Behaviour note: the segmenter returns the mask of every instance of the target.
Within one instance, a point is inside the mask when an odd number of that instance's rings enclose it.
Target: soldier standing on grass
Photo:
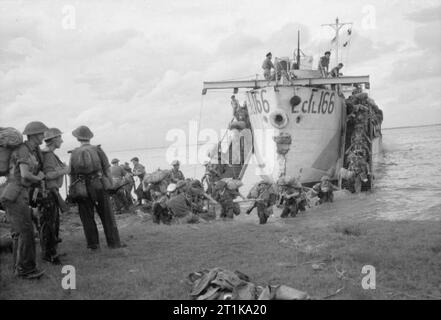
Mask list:
[[[74,192],[75,200],[78,204],[79,213],[83,226],[88,248],[93,251],[99,249],[99,236],[97,226],[94,217],[94,210],[97,211],[102,223],[108,247],[114,249],[126,246],[121,244],[117,226],[107,190],[111,190],[113,186],[111,178],[109,161],[106,155],[100,146],[96,146],[89,144],[93,134],[89,128],[85,126],[80,126],[72,132],[73,136],[77,138],[81,145],[72,151],[70,159],[71,190],[75,190]]]
[[[22,135],[27,135],[27,140],[16,148],[12,153],[10,159],[10,173],[8,179],[8,183],[0,198],[11,223],[11,233],[13,241],[13,265],[15,275],[21,278],[28,279],[34,279],[39,278],[44,274],[44,270],[37,269],[36,262],[36,247],[34,237],[34,226],[32,220],[32,210],[30,206],[30,194],[34,194],[34,190],[39,187],[45,177],[42,171],[42,155],[39,146],[43,143],[44,133],[49,129],[46,125],[38,121],[28,123]]]
[[[60,130],[56,128],[52,128],[44,133],[44,140],[47,146],[42,150],[43,156],[43,171],[46,177],[46,190],[47,194],[41,206],[40,229],[40,239],[43,259],[54,264],[61,264],[57,250],[57,246],[61,239],[59,238],[60,216],[60,211],[68,211],[68,208],[64,201],[61,197],[59,191],[63,184],[64,176],[69,174],[69,167],[62,162],[54,152],[55,150],[60,148],[63,141],[61,136],[62,134]]]
[[[139,178],[139,183],[138,187],[135,189],[135,193],[138,201],[138,205],[142,205],[142,199],[151,200],[151,198],[148,193],[144,193],[142,184],[144,177],[146,173],[145,167],[141,164],[140,165],[139,158],[135,157],[131,159],[131,161],[133,165],[133,175]]]

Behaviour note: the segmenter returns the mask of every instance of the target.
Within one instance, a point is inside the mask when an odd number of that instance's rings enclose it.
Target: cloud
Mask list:
[[[38,119],[52,126],[57,126],[67,133],[66,148],[76,145],[69,133],[77,126],[83,124],[89,125],[95,133],[97,143],[102,143],[106,150],[113,150],[164,145],[167,131],[174,128],[186,129],[190,120],[202,120],[201,128],[222,128],[231,119],[230,92],[212,92],[202,98],[201,93],[203,81],[254,77],[262,72],[260,64],[269,50],[276,56],[291,56],[297,45],[297,30],[301,30],[301,45],[306,54],[321,54],[330,44],[321,40],[320,23],[328,22],[331,9],[337,11],[342,7],[356,10],[358,5],[351,1],[330,5],[325,1],[276,1],[272,3],[249,1],[201,1],[189,4],[179,1],[162,1],[154,4],[144,1],[114,1],[104,4],[99,1],[78,2],[74,4],[77,14],[77,28],[72,30],[61,29],[62,5],[37,0],[19,5],[11,4],[0,12],[0,97],[1,125],[10,125],[22,129],[27,122]],[[378,103],[385,105],[386,121],[412,122],[415,118],[409,113],[392,120],[389,115],[399,114],[398,110],[410,110],[415,103],[435,107],[431,101],[439,101],[441,97],[439,90],[430,89],[430,99],[411,94],[410,82],[416,83],[416,91],[429,90],[423,85],[426,80],[433,88],[440,84],[439,33],[433,11],[401,10],[391,12],[383,19],[400,26],[400,31],[389,28],[376,32],[354,31],[352,44],[349,52],[350,62],[344,70],[371,74]],[[388,8],[383,2],[373,1],[379,12]],[[432,112],[426,116],[429,122],[436,113]],[[378,16],[379,26],[384,15]],[[244,99],[241,91],[238,98]]]
[[[420,23],[440,22],[441,20],[441,6],[437,6],[433,7],[430,7],[426,8],[407,14],[406,17],[408,20]]]

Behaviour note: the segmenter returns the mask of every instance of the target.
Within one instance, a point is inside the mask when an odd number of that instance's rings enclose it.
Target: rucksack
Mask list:
[[[21,133],[17,129],[11,128],[0,128],[0,176],[7,176],[9,172],[9,164],[11,155],[13,150],[21,144],[23,143],[23,137]]]
[[[82,146],[73,150],[71,156],[71,164],[74,174],[90,174],[102,171],[101,159],[100,158],[96,146],[86,145],[87,146]]]

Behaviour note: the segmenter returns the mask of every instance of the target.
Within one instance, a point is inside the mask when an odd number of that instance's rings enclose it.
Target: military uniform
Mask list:
[[[322,56],[319,61],[319,68],[318,68],[321,73],[323,77],[326,77],[328,73],[329,67],[330,58],[325,55],[326,56]]]
[[[99,235],[96,223],[94,217],[94,210],[96,210],[102,223],[107,243],[110,248],[116,248],[121,247],[120,239],[118,230],[113,211],[111,207],[109,195],[105,189],[105,184],[106,174],[109,170],[110,166],[107,156],[99,146],[93,146],[88,143],[83,143],[83,145],[74,150],[71,155],[70,165],[71,167],[71,181],[80,181],[85,184],[87,192],[87,196],[77,200],[80,218],[82,222],[87,243],[87,247],[91,249],[97,249],[99,246]],[[87,147],[96,159],[97,156],[101,162],[96,164],[99,169],[91,173],[83,173],[78,171],[74,162],[75,154],[80,152]],[[82,126],[73,131],[73,135],[79,140],[89,140],[93,135],[87,127]]]
[[[19,275],[24,275],[32,273],[36,270],[36,250],[34,238],[34,227],[32,219],[32,210],[30,207],[30,195],[33,184],[21,177],[20,168],[20,164],[26,164],[32,174],[37,175],[41,168],[41,152],[39,147],[33,147],[26,141],[13,151],[11,155],[10,162],[11,172],[8,178],[8,183],[2,195],[2,202],[11,223],[11,233],[13,241],[13,261],[15,272]]]
[[[272,208],[276,201],[276,193],[272,185],[267,183],[259,183],[257,187],[257,191],[254,197],[258,199],[252,204],[254,205],[247,210],[247,214],[250,214],[253,209],[257,208],[258,215],[260,224],[266,224],[267,220],[271,216],[273,212]],[[250,193],[249,198],[253,198]]]
[[[121,166],[117,165],[110,166],[111,177],[112,175],[113,185],[118,189],[112,197],[115,204],[115,209],[117,214],[121,214],[121,209],[129,210],[129,205],[126,194],[126,191],[124,187],[120,187],[125,183],[124,179],[127,173]]]
[[[154,203],[152,207],[153,216],[153,222],[158,224],[161,223],[170,225],[172,218],[172,216],[166,204],[166,203],[168,199],[165,195],[157,199]]]
[[[135,192],[139,204],[142,204],[142,199],[151,200],[151,198],[148,193],[144,193],[142,185],[143,184],[142,182],[146,173],[145,168],[142,164],[138,163],[136,163],[135,165],[134,163],[133,173],[135,177],[136,175],[139,179],[139,183],[140,182],[138,186],[135,190]]]
[[[273,69],[275,68],[273,62],[272,64],[271,58],[267,55],[266,59],[264,60],[262,64],[262,68],[264,71],[263,75],[266,80],[273,80],[271,74],[271,69]]]
[[[294,178],[288,177],[281,177],[278,182],[282,192],[282,199],[284,206],[281,214],[281,218],[287,218],[288,216],[295,217],[299,211],[305,211],[307,203],[306,195],[302,189],[301,183]],[[290,197],[285,197],[288,195],[293,195]]]
[[[46,184],[47,194],[40,207],[40,237],[43,259],[53,262],[57,262],[57,244],[61,241],[59,237],[60,217],[60,211],[66,211],[67,209],[66,205],[60,195],[59,190],[63,184],[63,180],[64,174],[50,180],[47,175],[55,174],[60,170],[64,169],[65,165],[61,161],[54,152],[47,149],[43,149],[43,171],[46,176]]]
[[[333,191],[338,190],[338,188],[332,184],[329,180],[329,177],[325,176],[326,177],[323,177],[321,182],[314,185],[312,189],[317,193],[320,200],[320,203],[329,202],[333,202]]]
[[[240,208],[239,204],[234,202],[233,200],[237,198],[240,194],[237,190],[231,190],[225,187],[223,190],[218,193],[217,198],[219,202],[221,205],[221,212],[220,217],[223,218],[230,218],[230,219],[234,218],[234,215],[239,215],[240,213]]]
[[[181,170],[172,169],[170,173],[171,173],[171,182],[173,183],[177,183],[178,181],[185,180],[185,178]]]

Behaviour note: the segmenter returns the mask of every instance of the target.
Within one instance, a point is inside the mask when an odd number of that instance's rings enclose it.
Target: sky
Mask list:
[[[170,145],[166,134],[176,127],[188,131],[189,121],[200,121],[199,128],[223,128],[231,117],[230,92],[215,92],[201,97],[202,81],[249,78],[261,73],[260,65],[269,50],[276,56],[290,56],[297,45],[297,30],[301,31],[302,51],[316,58],[331,48],[332,30],[320,25],[333,22],[337,16],[344,22],[353,22],[350,45],[341,54],[345,75],[371,75],[371,96],[384,111],[383,128],[441,123],[441,0],[371,0],[367,1],[351,0],[275,0],[269,1],[219,0],[180,0],[50,1],[38,0],[20,1],[0,0],[0,127],[11,126],[22,130],[29,121],[38,120],[64,131],[65,148],[72,148],[76,143],[70,132],[80,125],[88,125],[95,134],[94,142],[102,144],[106,150],[127,150]]]

